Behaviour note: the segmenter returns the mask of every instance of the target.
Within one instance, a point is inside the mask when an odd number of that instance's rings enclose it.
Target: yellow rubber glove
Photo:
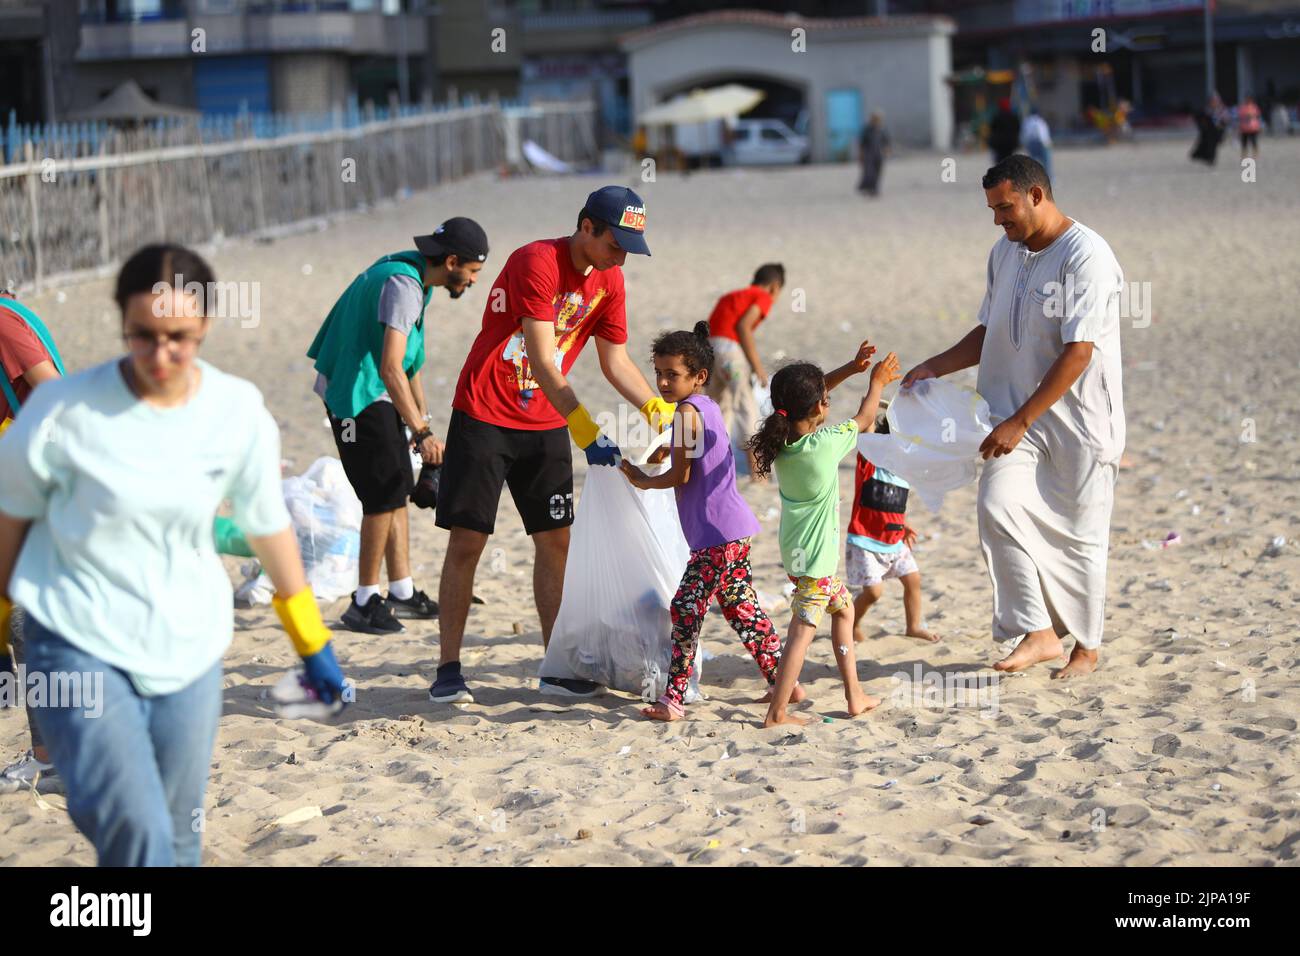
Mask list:
[[[13,605],[8,599],[0,596],[0,656],[6,656],[11,655],[9,637],[11,616]]]
[[[331,634],[324,624],[310,586],[284,600],[278,594],[273,597],[273,606],[300,657],[306,658],[319,652],[331,640]]]
[[[579,404],[566,418],[567,424],[574,441],[580,449],[586,449],[596,440],[599,434],[599,428],[583,405]]]
[[[673,403],[669,403],[658,397],[653,397],[642,405],[640,411],[652,427],[661,432],[671,424],[677,405]]]

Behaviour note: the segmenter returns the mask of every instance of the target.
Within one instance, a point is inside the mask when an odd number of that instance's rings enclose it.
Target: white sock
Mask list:
[[[359,585],[356,592],[355,599],[355,603],[359,606],[363,607],[367,604],[371,597],[380,593],[380,589],[378,585]]]
[[[389,592],[390,596],[403,600],[408,600],[412,598],[414,594],[413,578],[409,576],[399,580],[389,582]]]

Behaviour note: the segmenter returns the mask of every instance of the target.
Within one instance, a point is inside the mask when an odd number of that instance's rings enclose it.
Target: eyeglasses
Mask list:
[[[165,348],[174,353],[196,349],[203,340],[203,335],[191,332],[175,332],[155,334],[133,331],[123,334],[123,340],[132,352],[146,354],[158,348]]]

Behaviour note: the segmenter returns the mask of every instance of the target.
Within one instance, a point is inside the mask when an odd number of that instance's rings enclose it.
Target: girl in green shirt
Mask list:
[[[898,359],[892,352],[872,369],[869,389],[853,419],[826,426],[830,391],[849,377],[866,370],[876,349],[864,340],[854,359],[827,375],[811,363],[796,363],[780,369],[771,380],[773,410],[750,442],[760,478],[775,470],[781,499],[780,543],[784,567],[795,586],[789,630],[764,726],[807,721],[787,713],[804,658],[826,610],[832,614],[832,635],[850,718],[879,706],[880,700],[865,693],[858,683],[852,637],[853,609],[851,596],[836,574],[840,549],[838,468],[841,460],[856,449],[858,436],[875,420],[884,386],[900,377]]]

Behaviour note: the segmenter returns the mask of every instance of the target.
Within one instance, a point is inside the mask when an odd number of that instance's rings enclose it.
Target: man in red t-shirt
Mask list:
[[[19,403],[24,403],[34,387],[41,382],[58,376],[58,372],[49,354],[35,333],[24,319],[14,311],[5,307],[5,298],[0,294],[0,364],[2,371]],[[4,389],[0,389],[0,422],[14,417],[17,411],[11,408]]]
[[[584,450],[589,466],[617,465],[620,449],[601,433],[565,378],[585,345],[594,336],[602,370],[612,386],[654,423],[669,423],[673,408],[656,395],[627,351],[624,280],[620,267],[628,253],[650,255],[644,238],[645,204],[631,189],[609,185],[589,195],[572,236],[529,243],[511,254],[489,293],[480,333],[472,346],[456,386],[439,487],[436,523],[451,532],[440,584],[440,666],[429,696],[438,703],[473,700],[460,671],[459,655],[477,564],[494,526],[502,486],[506,484],[535,547],[533,586],[545,646],[559,610],[573,511],[573,476],[569,435]],[[591,682],[544,678],[543,691],[589,697],[599,689]]]
[[[757,269],[750,286],[726,293],[718,300],[709,319],[710,339],[714,349],[714,367],[707,386],[709,396],[718,404],[735,448],[745,449],[750,436],[758,429],[760,415],[751,380],[751,373],[765,389],[768,381],[755,344],[755,331],[767,316],[785,281],[785,273],[782,264],[768,263]],[[755,474],[753,454],[746,449],[751,475]]]

